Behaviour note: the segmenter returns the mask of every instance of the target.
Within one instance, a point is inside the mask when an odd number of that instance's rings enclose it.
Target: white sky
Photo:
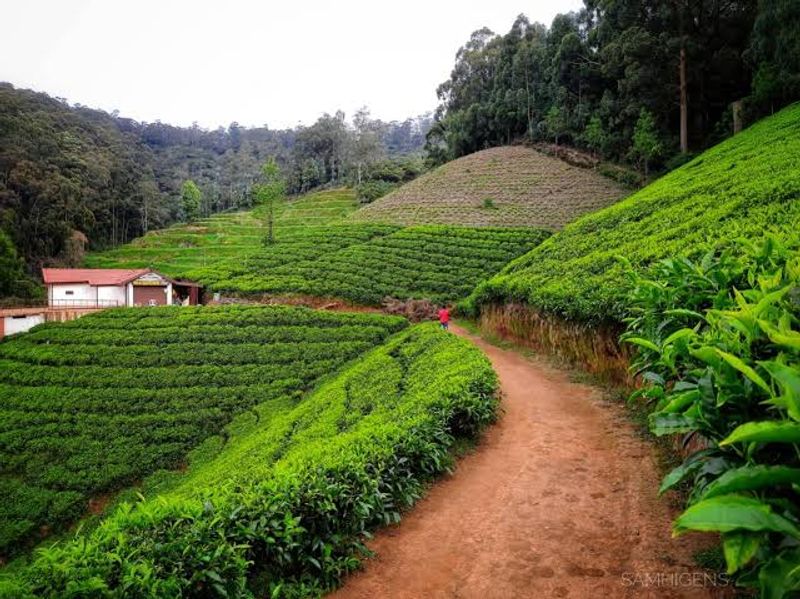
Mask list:
[[[322,113],[343,109],[349,117],[361,105],[369,106],[374,117],[399,120],[435,109],[435,88],[449,76],[457,49],[466,42],[471,32],[485,25],[497,33],[506,33],[519,13],[549,25],[556,13],[579,9],[582,0],[406,0],[389,3],[378,0],[281,0],[277,3],[265,0],[0,0],[0,80],[79,103],[141,120],[187,125],[195,121],[207,129],[237,121],[242,125],[279,128],[311,123]]]

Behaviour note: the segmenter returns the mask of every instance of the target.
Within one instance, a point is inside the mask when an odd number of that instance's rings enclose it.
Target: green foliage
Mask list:
[[[191,270],[214,265],[232,259],[241,260],[251,253],[258,251],[267,232],[265,207],[261,206],[253,210],[219,215],[200,220],[189,226],[177,226],[152,232],[128,245],[108,251],[89,254],[85,259],[86,266],[97,268],[138,268],[149,267],[178,278],[186,278]],[[338,222],[358,207],[352,190],[334,189],[309,194],[295,199],[277,202],[274,206],[274,230],[280,236],[298,236],[310,228]]]
[[[800,297],[800,239],[795,232],[784,244],[770,237],[763,242],[707,254],[698,261],[671,259],[656,264],[646,275],[635,275],[631,300],[634,312],[623,340],[637,344],[638,353],[633,366],[648,384],[633,396],[651,403],[650,426],[655,434],[685,433],[688,437],[699,435],[708,442],[665,478],[661,493],[683,482],[689,484],[688,507],[675,521],[676,535],[691,530],[720,532],[729,574],[737,574],[740,584],[758,587],[762,597],[789,597],[800,589],[800,506]]]
[[[619,321],[627,315],[627,288],[626,267],[618,258],[622,257],[637,269],[670,256],[701,255],[710,248],[728,243],[739,238],[754,238],[770,232],[780,235],[796,230],[800,219],[800,179],[795,175],[800,169],[800,103],[787,108],[700,155],[694,160],[613,206],[580,218],[527,254],[511,263],[498,275],[479,287],[466,308],[479,310],[482,303],[522,301],[540,311],[583,322]]]
[[[603,153],[608,142],[608,136],[605,131],[601,120],[598,115],[594,115],[590,120],[583,133],[582,138],[587,147],[596,153]]]
[[[495,416],[497,381],[488,361],[476,347],[431,325],[419,325],[399,334],[327,382],[294,407],[289,407],[233,437],[220,455],[197,470],[172,491],[133,505],[123,504],[93,532],[77,536],[75,540],[38,551],[35,561],[13,580],[20,590],[43,597],[84,596],[195,597],[307,596],[320,594],[336,585],[342,576],[357,567],[365,535],[376,527],[399,520],[401,511],[417,501],[429,479],[450,467],[449,450],[458,438],[472,437]]]
[[[467,296],[477,283],[499,270],[506,263],[539,243],[548,236],[548,232],[532,229],[423,226],[401,229],[383,225],[351,225],[307,230],[300,235],[284,236],[279,242],[241,260],[222,263],[216,267],[186,273],[217,290],[242,293],[297,294],[343,298],[359,304],[378,305],[388,296],[400,299],[427,299],[437,303],[447,303]]]
[[[553,138],[555,143],[558,144],[559,138],[567,132],[567,124],[563,112],[559,107],[554,105],[550,107],[545,116],[544,122],[544,126],[549,136]]]
[[[26,274],[24,268],[24,263],[18,255],[13,243],[4,231],[0,230],[0,298],[9,297],[16,297],[27,298],[37,295],[34,283]]]
[[[237,414],[262,409],[299,396],[323,376],[377,344],[406,324],[397,317],[317,312],[299,307],[212,307],[109,310],[66,323],[43,324],[30,333],[0,343],[0,493],[6,500],[0,506],[0,555],[23,549],[25,541],[34,539],[41,527],[57,528],[86,512],[88,499],[119,488],[158,469],[177,467],[190,449],[223,430]]]
[[[254,190],[257,205],[263,206],[266,212],[267,218],[267,235],[265,239],[265,244],[270,244],[274,243],[274,221],[275,203],[285,200],[286,188],[286,182],[276,161],[274,156],[268,159],[261,168],[261,179],[259,183],[255,185]]]
[[[202,203],[202,192],[192,180],[188,180],[183,183],[181,190],[182,207],[187,220],[192,221],[196,220],[199,216]]]
[[[797,99],[800,92],[800,5],[793,0],[759,0],[759,13],[754,25],[748,57],[755,67],[750,100],[751,110],[757,114],[770,114],[778,107]]]
[[[733,0],[725,2],[666,2],[662,0],[585,0],[580,11],[556,15],[549,27],[518,15],[506,34],[496,35],[485,27],[474,32],[458,52],[450,77],[436,89],[440,103],[425,146],[431,161],[436,165],[487,148],[510,144],[515,140],[568,142],[600,152],[604,160],[623,161],[634,142],[634,129],[643,108],[664,128],[654,132],[665,158],[677,146],[679,115],[679,49],[685,49],[690,140],[699,150],[716,141],[721,128],[727,137],[733,129],[728,106],[755,91],[756,114],[764,114],[800,99],[800,69],[798,41],[798,8],[796,0]],[[607,136],[599,135],[598,124],[603,123]],[[751,86],[754,71],[760,73]]]
[[[663,145],[659,137],[658,132],[652,114],[645,109],[641,109],[640,113],[634,129],[633,140],[632,146],[630,152],[632,156],[643,164],[645,176],[647,176],[649,171],[649,165],[663,154]]]
[[[356,192],[359,202],[364,204],[370,203],[388,194],[396,188],[398,184],[383,180],[369,180],[362,183],[356,187]]]

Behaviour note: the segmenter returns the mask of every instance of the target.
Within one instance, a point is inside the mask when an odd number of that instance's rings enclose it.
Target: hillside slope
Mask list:
[[[185,276],[188,269],[211,266],[227,258],[237,259],[259,249],[266,234],[266,221],[263,207],[258,207],[253,210],[221,214],[193,222],[151,232],[127,245],[111,250],[89,254],[84,261],[86,266],[94,268],[152,268],[171,276]],[[341,220],[357,207],[354,191],[346,189],[335,189],[312,193],[277,204],[274,211],[274,231],[277,239],[301,233],[307,228],[327,225]]]
[[[626,275],[624,266],[615,258],[622,256],[636,266],[643,266],[660,259],[683,254],[699,254],[714,246],[740,238],[754,238],[770,232],[779,234],[800,228],[800,104],[795,104],[704,153],[692,161],[621,202],[578,220],[524,256],[509,264],[501,273],[479,287],[465,306],[470,310],[482,305],[516,302],[525,303],[540,311],[583,322],[616,321],[625,316]]]
[[[264,245],[266,230],[263,209],[219,215],[192,223],[153,232],[125,246],[88,256],[85,261],[87,266],[99,268],[152,268],[169,276],[199,281],[209,290],[237,294],[302,295],[334,297],[362,304],[379,305],[384,297],[426,299],[438,302],[448,302],[465,298],[479,282],[496,273],[511,260],[529,251],[549,235],[547,231],[528,228],[461,227],[427,226],[402,229],[396,226],[369,224],[346,224],[345,217],[357,207],[352,190],[340,189],[314,193],[280,204],[275,210],[275,244]]]
[[[611,180],[591,170],[579,168],[529,148],[518,146],[510,146],[484,150],[447,163],[350,215],[350,221],[404,225],[421,224],[456,224],[468,226],[526,226],[550,229],[559,229],[579,216],[608,206],[628,194],[628,190]]]
[[[302,308],[253,306],[117,309],[96,313],[68,323],[48,323],[29,333],[0,342],[0,497],[0,557],[19,551],[45,531],[53,531],[85,513],[89,499],[112,492],[159,469],[178,467],[189,451],[212,435],[219,434],[236,415],[258,408],[267,410],[276,405],[291,404],[321,378],[380,343],[407,324],[403,319],[369,314],[317,312]]]
[[[222,436],[210,440],[182,479],[134,504],[122,504],[98,527],[38,553],[29,567],[11,573],[4,581],[0,571],[0,597],[124,596],[129,597],[282,597],[319,596],[358,564],[364,532],[400,519],[401,513],[423,494],[427,482],[450,466],[450,449],[459,438],[471,438],[495,416],[497,380],[488,360],[476,347],[427,323],[399,333],[330,377],[299,401],[263,402],[241,414]],[[372,321],[399,324],[399,320],[371,315]],[[136,314],[128,309],[117,314],[122,320]],[[356,323],[358,315],[336,315]],[[269,308],[249,308],[268,315]],[[331,319],[330,313],[307,312]]]

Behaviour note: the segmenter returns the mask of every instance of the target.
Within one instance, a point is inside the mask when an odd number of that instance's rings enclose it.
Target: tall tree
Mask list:
[[[181,190],[182,205],[187,221],[195,221],[199,216],[202,203],[202,193],[196,184],[192,180],[188,180],[183,183]]]
[[[262,165],[260,181],[255,186],[256,203],[261,206],[265,207],[266,214],[267,234],[264,242],[269,245],[273,244],[275,240],[274,231],[274,215],[275,203],[281,201],[285,198],[286,188],[286,181],[274,156],[272,156]]]

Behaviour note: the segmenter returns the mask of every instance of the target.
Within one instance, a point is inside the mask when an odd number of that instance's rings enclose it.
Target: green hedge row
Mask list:
[[[274,597],[316,594],[335,586],[343,575],[357,566],[365,533],[394,520],[421,495],[427,480],[449,467],[453,439],[473,436],[495,417],[497,380],[486,357],[472,345],[427,323],[402,332],[325,384],[301,403],[231,439],[226,449],[213,460],[190,472],[183,484],[166,494],[132,505],[124,504],[91,533],[39,551],[31,565],[0,584],[0,597]]]
[[[232,306],[226,307],[119,309],[101,312],[67,323],[42,325],[30,333],[0,342],[0,497],[0,556],[16,554],[43,534],[60,528],[87,511],[89,498],[115,490],[160,469],[179,467],[188,452],[206,439],[222,432],[235,416],[281,398],[298,398],[320,379],[381,342],[408,324],[404,319],[370,314],[337,314],[290,307]]]
[[[800,226],[800,113],[800,104],[795,104],[720,144],[626,199],[603,210],[580,218],[527,254],[511,263],[499,274],[481,285],[461,308],[475,314],[482,304],[517,302],[525,303],[543,312],[582,322],[619,321],[627,315],[627,294],[626,266],[617,259],[621,256],[637,269],[673,255],[701,255],[710,247],[771,232],[780,236]]]

